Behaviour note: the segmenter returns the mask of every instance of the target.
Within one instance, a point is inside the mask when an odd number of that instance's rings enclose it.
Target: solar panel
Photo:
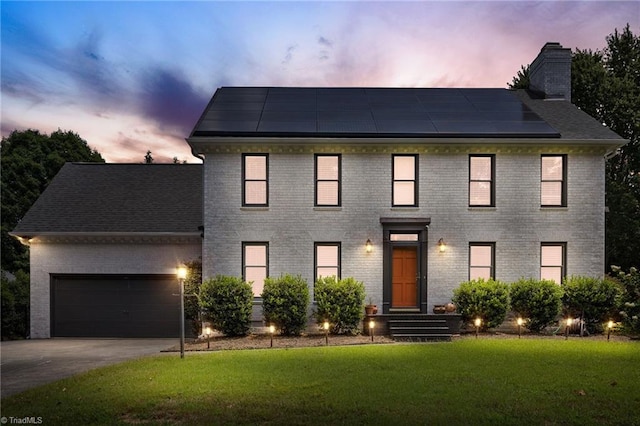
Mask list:
[[[511,91],[504,89],[413,88],[301,88],[279,87],[270,88],[252,87],[225,87],[218,90],[203,117],[194,130],[193,136],[235,135],[240,136],[258,136],[262,133],[305,136],[388,137],[402,135],[458,137],[519,137],[559,137],[558,132],[525,105]]]

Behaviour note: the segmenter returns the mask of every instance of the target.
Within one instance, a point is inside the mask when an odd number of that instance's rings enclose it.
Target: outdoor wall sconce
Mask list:
[[[375,322],[372,318],[369,322],[369,329],[372,343],[374,340],[374,334]]]
[[[607,341],[611,340],[610,339],[610,337],[611,331],[614,326],[614,322],[611,320],[609,320],[607,324]]]
[[[482,323],[481,317],[480,319],[479,317],[475,319],[474,323],[476,330],[476,339],[478,338],[479,330],[480,327]]]
[[[521,338],[521,325],[522,327],[524,320],[520,317],[517,318],[518,334],[519,338]]]
[[[325,344],[328,345],[328,337],[329,325],[330,327],[329,321],[324,321],[323,326],[323,328],[325,332]]]
[[[442,254],[443,253],[446,251],[446,244],[442,237],[438,240],[438,244],[439,250]]]
[[[365,244],[365,249],[367,253],[371,253],[373,248],[372,245],[372,243],[370,239],[367,239],[366,243]]]

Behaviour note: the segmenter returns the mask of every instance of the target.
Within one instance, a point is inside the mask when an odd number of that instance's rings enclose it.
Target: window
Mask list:
[[[268,206],[268,154],[244,154],[242,171],[243,177],[243,206]]]
[[[469,155],[469,206],[494,206],[494,155]]]
[[[243,279],[247,282],[252,283],[254,297],[260,297],[263,290],[264,282],[265,279],[268,275],[268,243],[251,243],[245,242],[243,245]]]
[[[469,279],[472,280],[482,278],[487,280],[495,277],[494,265],[495,263],[495,243],[470,243],[469,248]]]
[[[418,206],[418,180],[417,155],[392,155],[392,172],[393,176],[392,197],[392,206]]]
[[[541,155],[541,188],[540,192],[541,196],[541,206],[566,206],[566,155]]]
[[[340,278],[340,254],[341,248],[340,243],[315,243],[315,278],[334,276],[338,279]]]
[[[562,284],[562,278],[566,276],[565,268],[566,260],[565,256],[566,252],[566,243],[541,243],[540,270],[540,275],[541,279],[553,280],[558,284]]]
[[[315,155],[315,189],[316,193],[315,206],[340,206],[341,202],[341,155]]]

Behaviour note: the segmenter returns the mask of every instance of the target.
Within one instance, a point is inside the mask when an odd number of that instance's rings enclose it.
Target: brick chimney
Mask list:
[[[561,44],[557,42],[548,42],[544,46],[534,61],[530,64],[530,82],[529,87],[532,91],[541,93],[545,99],[554,99],[571,101],[571,49],[567,48],[563,48]]]

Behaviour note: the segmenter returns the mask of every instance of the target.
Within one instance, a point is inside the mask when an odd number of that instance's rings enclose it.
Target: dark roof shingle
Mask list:
[[[203,222],[203,208],[202,165],[139,164],[66,163],[13,231],[16,236],[32,236],[41,233],[196,233]]]

